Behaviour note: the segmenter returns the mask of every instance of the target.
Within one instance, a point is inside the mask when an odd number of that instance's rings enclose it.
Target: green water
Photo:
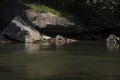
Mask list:
[[[30,43],[26,44],[14,43],[4,44],[0,44],[0,80],[120,80],[120,59],[119,46],[115,47],[107,47],[105,43],[103,42],[93,42],[83,41],[81,42],[72,43],[66,44],[50,43],[32,44]]]

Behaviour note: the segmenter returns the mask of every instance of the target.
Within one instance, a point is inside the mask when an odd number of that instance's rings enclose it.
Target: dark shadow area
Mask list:
[[[21,14],[22,9],[21,5],[18,0],[1,0],[0,3],[0,31],[2,31],[9,23],[14,17],[20,14]]]

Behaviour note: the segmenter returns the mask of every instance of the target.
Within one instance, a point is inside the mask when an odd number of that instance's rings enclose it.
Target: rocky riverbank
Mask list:
[[[119,5],[120,5],[118,1],[103,1],[105,0],[100,1],[98,0],[94,1],[86,2],[86,0],[81,1],[81,0],[78,1],[74,0],[67,0],[63,1],[59,0],[55,0],[51,2],[48,0],[36,0],[38,1],[30,0],[14,0],[10,1],[6,0],[1,0],[0,3],[0,32],[3,34],[1,35],[8,38],[8,39],[20,42],[32,42],[40,40],[40,41],[45,40],[40,36],[44,35],[50,37],[51,39],[56,38],[57,35],[60,35],[67,39],[82,40],[104,40],[111,34],[113,34],[119,37],[120,37],[120,17],[119,12],[120,14]],[[10,32],[9,30],[10,28]]]
[[[21,13],[14,17],[10,22],[2,31],[2,36],[7,37],[5,38],[9,39],[13,41],[22,42],[47,42],[60,41],[64,41],[69,42],[83,40],[101,40],[106,36],[103,36],[105,32],[109,32],[108,35],[110,34],[110,31],[106,31],[101,28],[99,29],[92,27],[94,28],[89,28],[86,26],[82,24],[77,24],[73,21],[71,21],[68,19],[64,17],[60,17],[53,14],[49,12],[44,13],[38,12],[31,10],[22,10]],[[58,36],[62,36],[61,39],[57,39]],[[108,30],[107,28],[106,30]],[[1,42],[3,42],[2,40]]]
[[[12,20],[11,21],[4,29],[2,32],[2,35],[8,39],[13,40],[11,41],[24,42],[51,42],[56,41],[60,42],[63,41],[68,42],[79,41],[73,37],[70,37],[76,35],[79,29],[79,33],[81,31],[80,27],[76,27],[76,25],[72,22],[71,22],[65,18],[63,17],[59,17],[55,15],[54,15],[51,13],[39,13],[34,11],[28,10],[23,10],[23,14],[22,15],[18,15]],[[2,40],[1,41],[2,43]]]

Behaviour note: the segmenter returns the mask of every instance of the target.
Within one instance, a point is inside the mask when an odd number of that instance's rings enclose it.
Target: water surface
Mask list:
[[[94,42],[86,41],[81,41],[83,42],[68,43],[64,44],[60,43],[48,43],[34,44],[30,43],[24,44],[18,43],[0,44],[0,79],[3,80],[120,80],[120,62],[119,45],[115,46],[111,46],[107,47],[105,43],[101,41]]]

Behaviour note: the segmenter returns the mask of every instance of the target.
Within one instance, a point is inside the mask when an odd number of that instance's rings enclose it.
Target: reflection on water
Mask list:
[[[41,44],[33,43],[24,43],[26,44],[20,43],[16,43],[12,44],[14,43],[5,44],[1,44],[0,47],[0,51],[4,53],[8,52],[9,54],[9,52],[12,53],[26,53],[24,54],[29,53],[38,53],[39,50],[46,50],[57,49],[61,48],[68,43],[62,42],[57,42],[55,43],[39,43]]]
[[[106,43],[107,48],[109,53],[110,54],[114,55],[114,54],[118,55],[117,54],[119,55],[119,44],[117,43],[111,43],[113,44],[109,43]]]
[[[107,46],[109,50],[119,49],[119,44],[117,43],[111,43],[107,42],[106,45]]]
[[[109,47],[106,48],[106,46],[104,42],[75,42],[77,43],[62,44],[54,43],[50,43],[32,44],[33,43],[19,44],[16,43],[12,44],[13,43],[7,44],[0,44],[0,79],[3,80],[120,80],[120,60],[119,49],[113,50],[112,49],[110,50],[108,49]],[[112,53],[112,55],[108,54],[111,53]]]

